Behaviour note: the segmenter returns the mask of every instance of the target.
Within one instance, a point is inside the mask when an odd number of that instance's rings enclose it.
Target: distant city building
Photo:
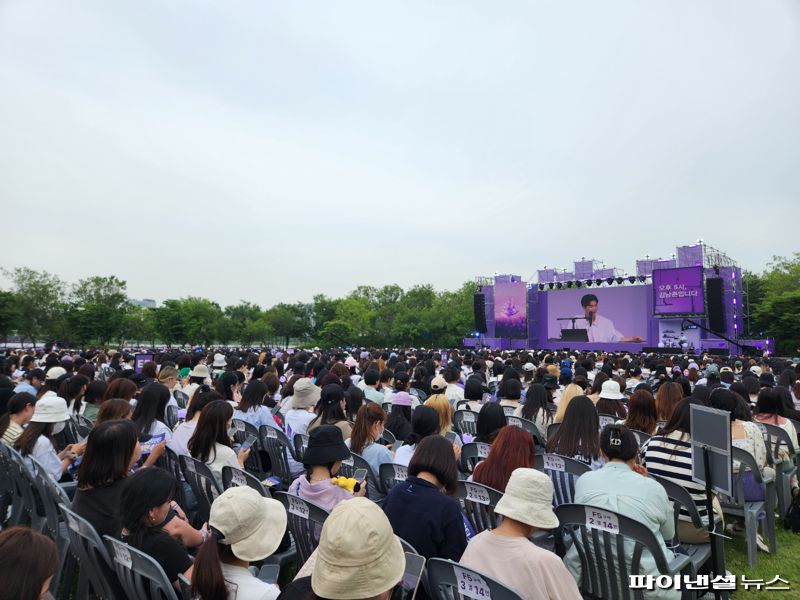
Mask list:
[[[145,298],[140,300],[132,300],[133,303],[138,306],[144,308],[156,308],[156,301],[153,299],[149,299]]]

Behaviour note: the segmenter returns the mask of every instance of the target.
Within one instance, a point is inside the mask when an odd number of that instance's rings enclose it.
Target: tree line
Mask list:
[[[154,345],[160,343],[172,345],[199,344],[288,345],[291,339],[323,346],[363,345],[368,346],[455,346],[474,329],[472,305],[476,285],[467,282],[456,291],[437,291],[430,285],[418,285],[406,290],[397,285],[378,287],[360,286],[344,297],[334,298],[318,293],[310,303],[280,303],[267,309],[248,301],[225,307],[209,299],[192,296],[166,300],[156,308],[139,307],[127,296],[127,282],[114,276],[92,276],[69,285],[54,274],[24,267],[4,271],[12,289],[0,290],[0,338],[19,337],[23,342],[54,340],[79,346],[139,342]]]
[[[472,303],[476,284],[469,282],[454,291],[437,291],[430,285],[418,285],[405,290],[396,284],[379,287],[360,286],[340,299],[318,294],[308,303],[280,303],[267,309],[247,301],[224,307],[211,300],[192,296],[167,300],[155,308],[143,308],[133,303],[127,295],[126,282],[114,276],[92,276],[70,285],[51,273],[23,267],[4,271],[12,289],[0,290],[0,339],[16,335],[24,341],[58,340],[78,345],[130,342],[177,344],[289,344],[290,339],[327,347],[348,345],[454,347],[474,330]],[[745,297],[745,335],[776,338],[780,355],[793,355],[800,345],[800,252],[790,257],[775,257],[762,273],[745,272],[743,278]]]

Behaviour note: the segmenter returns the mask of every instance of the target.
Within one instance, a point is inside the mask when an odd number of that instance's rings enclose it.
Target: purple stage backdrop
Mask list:
[[[705,315],[705,309],[703,287],[703,272],[702,267],[685,267],[672,269],[657,269],[652,272],[654,300],[654,315]]]
[[[650,286],[631,286],[593,289],[587,288],[556,291],[547,293],[547,339],[553,341],[604,343],[637,342],[646,342],[648,338],[648,296],[650,292]],[[562,320],[575,317],[575,329],[584,331],[569,331],[572,327],[572,320]],[[592,313],[591,325],[587,318],[587,313]]]
[[[494,309],[495,323],[494,334],[496,338],[515,339],[527,339],[528,335],[527,320],[527,285],[523,282],[517,281],[515,282],[497,282],[494,287]]]

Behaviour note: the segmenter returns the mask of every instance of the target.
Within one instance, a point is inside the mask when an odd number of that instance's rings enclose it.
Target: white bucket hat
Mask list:
[[[302,409],[315,406],[321,397],[321,389],[313,383],[310,378],[301,378],[294,383],[291,405],[293,409]]]
[[[47,370],[46,375],[46,380],[57,380],[68,372],[62,367],[58,366],[54,366]]]
[[[224,355],[219,353],[214,354],[214,358],[212,366],[215,367],[222,368],[226,367],[226,359]]]
[[[65,399],[54,395],[45,395],[36,402],[33,416],[30,421],[40,423],[59,423],[70,419],[67,403]]]
[[[620,400],[625,397],[621,390],[619,383],[616,381],[610,379],[602,383],[601,391],[599,397],[603,399]]]
[[[230,546],[233,553],[238,559],[250,562],[261,560],[273,554],[282,541],[287,525],[287,517],[285,508],[279,501],[263,497],[251,487],[232,487],[222,493],[213,503],[210,510],[209,526],[218,531],[224,536],[220,543]]]
[[[405,568],[405,555],[399,540],[394,534],[389,520],[379,506],[367,498],[356,498],[338,503],[323,525],[311,582],[312,590],[317,596],[333,600],[353,600],[373,597],[392,589],[402,578]]]
[[[194,377],[208,378],[211,376],[210,371],[205,364],[198,364],[190,371],[189,376]]]
[[[555,529],[560,523],[552,509],[553,493],[553,485],[551,479],[545,474],[534,469],[526,468],[517,468],[512,473],[503,496],[496,505],[495,512],[509,518],[540,529]]]

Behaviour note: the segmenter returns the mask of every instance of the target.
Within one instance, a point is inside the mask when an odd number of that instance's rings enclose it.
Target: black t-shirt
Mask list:
[[[283,589],[277,600],[306,600],[316,598],[311,587],[311,576],[306,576],[295,580]]]
[[[119,508],[121,504],[121,495],[125,479],[114,482],[111,486],[81,490],[77,490],[70,509],[91,523],[100,537],[107,535],[119,538],[122,527],[122,518]]]
[[[192,562],[185,548],[166,533],[159,529],[151,528],[144,537],[139,545],[134,544],[130,539],[122,538],[126,542],[152,557],[161,565],[169,581],[175,582],[178,575],[188,570]]]

